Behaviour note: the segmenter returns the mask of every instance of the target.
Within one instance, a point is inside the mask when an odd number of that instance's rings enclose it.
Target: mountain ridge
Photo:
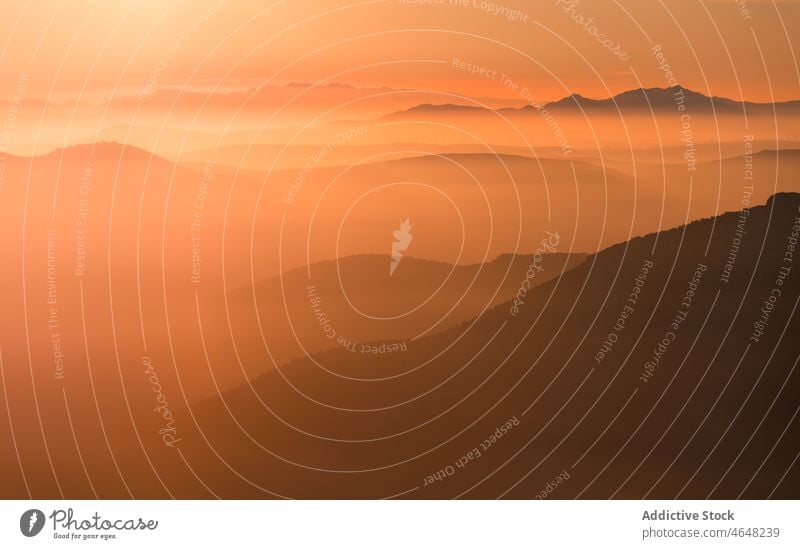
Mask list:
[[[382,118],[412,114],[477,113],[516,114],[545,109],[551,110],[592,109],[644,109],[663,110],[668,109],[677,110],[676,94],[681,93],[689,111],[704,106],[711,112],[715,110],[727,113],[746,108],[764,111],[771,108],[782,109],[800,109],[800,100],[793,100],[774,102],[739,101],[725,97],[711,96],[678,85],[671,87],[663,87],[637,88],[621,92],[605,98],[588,98],[577,92],[556,100],[538,106],[529,104],[521,107],[508,107],[493,109],[482,106],[466,106],[449,103],[441,104],[424,103],[408,109],[388,114]]]

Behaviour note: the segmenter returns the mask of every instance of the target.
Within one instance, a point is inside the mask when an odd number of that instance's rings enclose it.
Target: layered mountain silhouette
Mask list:
[[[800,21],[799,0],[666,2],[658,7],[610,2],[555,2],[437,1],[176,2],[166,11],[149,2],[85,2],[58,12],[12,1],[2,4],[7,27],[0,103],[0,499],[56,501],[83,499],[640,499],[645,500],[800,499],[800,255],[800,108],[791,31]]]
[[[493,109],[477,105],[445,104],[421,104],[406,110],[388,114],[385,118],[396,118],[408,115],[445,114],[464,114],[495,113],[505,115],[532,113],[538,114],[542,109],[559,113],[592,114],[623,112],[627,114],[635,114],[639,111],[657,114],[672,114],[681,106],[681,110],[698,115],[725,115],[729,114],[772,115],[800,115],[800,100],[769,103],[759,103],[706,95],[679,85],[665,88],[641,88],[630,90],[602,99],[587,98],[578,93],[574,93],[559,100],[538,105],[530,105]]]
[[[165,447],[159,434],[161,416],[148,411],[149,385],[128,384],[128,398],[143,405],[132,411],[135,429],[120,421],[104,433],[83,422],[79,446],[90,461],[82,463],[58,399],[49,404],[48,449],[60,457],[52,468],[42,452],[26,451],[21,470],[12,451],[4,454],[4,496],[58,497],[56,478],[68,497],[93,497],[87,478],[101,497],[133,497],[484,498],[577,498],[797,498],[800,481],[795,456],[800,452],[796,397],[800,384],[797,304],[800,299],[800,282],[794,261],[800,222],[800,193],[781,193],[746,213],[733,212],[629,240],[591,255],[565,273],[449,329],[407,343],[406,348],[362,353],[339,348],[293,361],[217,397],[183,404],[179,395],[170,396],[179,442]],[[32,418],[15,418],[14,443],[30,449],[42,435]],[[564,480],[555,491],[545,489],[558,476]],[[12,441],[6,422],[1,435]]]
[[[233,331],[244,345],[258,356],[269,354],[271,364],[284,364],[290,360],[327,350],[343,348],[352,353],[361,353],[365,346],[399,342],[406,346],[418,339],[473,319],[484,311],[513,298],[534,259],[532,255],[504,254],[484,264],[456,265],[404,257],[393,274],[389,273],[389,262],[386,255],[349,256],[338,260],[317,263],[256,282],[254,286],[238,289],[229,293],[228,305]],[[531,284],[535,286],[559,276],[584,260],[585,254],[548,253],[536,260],[542,270]]]
[[[229,411],[251,437],[286,460],[350,473],[314,473],[315,483],[302,491],[306,497],[380,497],[419,487],[412,497],[534,497],[563,469],[571,475],[555,497],[719,497],[794,497],[798,485],[793,460],[798,451],[795,395],[800,379],[796,367],[800,347],[790,335],[796,328],[800,281],[795,272],[776,283],[800,228],[800,194],[780,194],[748,214],[745,240],[730,255],[741,215],[733,213],[630,241],[602,251],[559,278],[536,288],[527,298],[518,317],[509,316],[509,303],[484,313],[475,324],[418,341],[407,353],[354,358],[341,349],[295,363],[255,381],[253,385],[221,396],[227,407],[211,400],[198,409],[201,424],[216,424],[226,443],[248,445],[231,420],[220,420]],[[513,417],[521,422],[445,479],[424,483],[429,476],[461,459]],[[290,493],[297,487],[290,479],[296,467],[269,457],[258,466],[274,466],[272,476],[259,474],[248,459],[237,463],[261,479],[278,479],[279,492]],[[777,286],[782,294],[757,342],[751,339],[764,305]],[[635,288],[642,288],[621,332],[614,329]],[[600,362],[595,358],[612,332],[619,336]]]
[[[708,147],[722,143],[741,143],[748,135],[761,142],[790,142],[799,140],[797,119],[800,115],[800,101],[758,103],[710,96],[679,86],[667,88],[643,88],[631,90],[606,98],[591,99],[576,93],[549,103],[530,97],[527,105],[502,107],[476,104],[466,106],[449,102],[422,102],[406,110],[397,110],[378,119],[375,125],[391,138],[413,131],[427,141],[447,143],[463,139],[463,135],[479,136],[482,141],[501,147],[527,147],[534,150],[543,149],[562,157],[572,157],[590,154],[595,156],[621,149],[629,156],[643,149],[679,148],[685,163],[691,164],[698,158],[717,159],[721,156]]]

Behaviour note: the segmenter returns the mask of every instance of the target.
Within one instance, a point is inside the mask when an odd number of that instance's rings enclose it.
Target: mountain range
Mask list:
[[[542,110],[562,114],[613,114],[617,113],[634,114],[667,114],[684,111],[699,115],[726,115],[730,114],[749,115],[772,115],[777,116],[800,115],[800,100],[769,103],[759,103],[706,95],[680,86],[663,88],[642,88],[625,91],[607,98],[593,99],[574,93],[559,100],[536,105],[530,104],[519,107],[491,108],[475,105],[449,104],[420,104],[404,111],[400,111],[386,115],[385,120],[418,115],[469,115],[494,113],[506,116],[532,113],[539,114]]]
[[[88,462],[76,453],[62,399],[49,399],[42,410],[49,451],[59,453],[58,468],[50,469],[45,452],[31,451],[42,437],[33,416],[15,418],[14,443],[25,447],[23,483],[12,452],[3,453],[3,496],[57,497],[56,478],[71,497],[91,497],[90,484],[100,497],[252,498],[257,497],[354,498],[534,498],[556,477],[568,478],[549,498],[797,498],[798,479],[793,460],[800,450],[798,408],[800,340],[791,336],[799,327],[800,280],[790,253],[800,233],[800,193],[779,193],[747,213],[732,212],[628,240],[591,255],[565,272],[442,332],[432,333],[392,351],[360,353],[340,347],[297,359],[211,398],[184,402],[179,387],[163,381],[179,441],[166,447],[158,433],[163,421],[147,404],[151,383],[132,374],[124,389],[133,406],[130,417],[110,411],[115,389],[108,387],[101,403],[106,431],[82,411],[80,447]],[[16,381],[10,392],[17,407],[31,389]],[[159,358],[153,365],[165,380],[170,367]],[[11,442],[7,422],[1,423],[0,435]],[[774,303],[765,321],[763,310],[767,301]]]

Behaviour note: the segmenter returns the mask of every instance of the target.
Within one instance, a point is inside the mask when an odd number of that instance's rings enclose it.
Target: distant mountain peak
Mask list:
[[[637,88],[621,92],[605,98],[590,98],[576,92],[542,106],[529,104],[518,108],[509,107],[494,109],[477,106],[453,104],[436,104],[426,103],[393,113],[387,116],[401,116],[405,114],[442,114],[495,112],[504,113],[529,113],[540,108],[559,110],[581,109],[606,110],[613,112],[618,110],[643,111],[675,111],[679,104],[694,112],[719,113],[729,113],[740,112],[745,108],[751,113],[770,112],[774,109],[789,109],[793,112],[800,112],[800,100],[770,103],[759,103],[707,95],[679,84],[669,87],[659,87]]]

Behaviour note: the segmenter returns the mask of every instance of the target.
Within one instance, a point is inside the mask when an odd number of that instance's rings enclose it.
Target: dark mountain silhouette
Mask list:
[[[505,256],[485,265],[462,310],[428,334],[396,348],[407,333],[422,333],[434,317],[430,311],[407,324],[373,323],[347,312],[367,350],[311,348],[312,356],[273,368],[253,325],[254,306],[240,315],[228,292],[250,279],[249,219],[240,228],[221,230],[228,190],[236,188],[235,207],[254,204],[258,185],[215,175],[203,213],[203,270],[200,284],[191,283],[191,226],[201,175],[131,147],[103,144],[77,147],[32,159],[6,158],[2,208],[3,256],[25,267],[0,271],[5,290],[1,340],[4,408],[12,410],[11,421],[0,421],[0,438],[10,451],[2,453],[3,497],[314,497],[534,497],[563,470],[571,476],[551,497],[798,497],[797,356],[799,277],[791,256],[800,195],[785,192],[753,210],[743,223],[737,211],[605,248],[562,275],[564,256],[536,276],[518,304],[497,301],[520,291],[526,258]],[[387,277],[387,262],[343,264],[343,287],[363,314],[385,315],[416,304],[445,274],[443,265],[404,258],[390,281],[405,291],[380,293],[379,275]],[[91,168],[86,273],[76,276],[77,226],[87,165]],[[345,310],[332,263],[312,267],[312,277],[333,316]],[[650,377],[646,366],[670,331],[699,263],[707,265],[686,315]],[[619,332],[614,329],[645,260],[654,262],[634,309]],[[59,380],[48,296],[55,283],[59,350],[65,354],[65,377]],[[741,159],[730,159],[724,196],[741,197]],[[168,404],[178,442],[165,446],[161,431],[166,428],[159,398]],[[466,265],[444,288],[455,296],[478,267]],[[370,166],[364,181],[379,181],[374,170],[392,168],[407,175],[409,161]],[[280,315],[267,309],[261,319],[267,335],[279,334]],[[310,315],[302,277],[295,280],[297,305]],[[542,162],[555,175],[572,175],[569,162]],[[756,162],[757,186],[762,190],[776,183]],[[48,275],[50,234],[56,235],[54,280]],[[749,341],[767,303],[772,307],[756,341]],[[595,358],[612,332],[618,337],[598,365]],[[269,304],[275,281],[255,290]],[[245,384],[209,399],[209,390],[234,386],[233,381]],[[602,203],[581,195],[581,212]],[[598,172],[576,162],[578,179]],[[512,267],[496,298],[491,295],[510,263]],[[449,467],[455,472],[442,480],[428,478]],[[531,159],[512,159],[524,173]],[[221,257],[223,231],[227,235],[224,271]],[[523,250],[535,249],[536,239],[525,238]],[[473,456],[463,468],[453,464],[467,455]],[[447,159],[422,159],[423,168]],[[461,182],[438,177],[456,190]],[[627,192],[613,179],[608,187]],[[489,169],[478,178],[492,182]],[[773,152],[756,155],[769,162]]]
[[[571,476],[551,497],[704,498],[797,497],[799,472],[794,459],[800,449],[800,425],[795,420],[800,374],[795,367],[800,351],[796,306],[800,297],[800,278],[795,272],[782,279],[781,294],[758,341],[750,340],[800,226],[800,194],[782,193],[750,212],[745,236],[734,257],[727,283],[722,281],[741,214],[735,212],[633,240],[602,251],[559,278],[538,287],[528,295],[516,318],[504,303],[482,315],[472,327],[460,326],[418,342],[405,354],[354,357],[339,349],[300,361],[196,408],[198,421],[215,433],[216,444],[236,450],[236,466],[247,477],[282,493],[307,497],[383,497],[411,490],[408,497],[534,497],[563,470]],[[622,332],[613,329],[647,261],[653,262]],[[218,484],[228,497],[254,493],[237,481],[240,487]],[[611,332],[619,336],[599,363],[594,359]],[[520,422],[489,444],[493,433],[513,417]],[[351,473],[324,473],[286,464],[282,459],[317,468]],[[282,458],[268,457],[249,437]],[[481,457],[464,458],[484,442]],[[428,479],[445,468],[444,480]],[[463,469],[452,465],[463,458],[468,462]],[[647,366],[661,352],[657,368]],[[248,434],[242,435],[232,416]]]
[[[558,101],[547,104],[548,109],[562,110],[567,109],[576,110],[580,108],[584,110],[608,109],[614,111],[618,109],[625,112],[638,110],[660,112],[674,112],[679,105],[684,105],[687,112],[694,114],[761,114],[769,114],[774,110],[788,114],[792,113],[796,114],[800,113],[800,100],[770,103],[759,103],[747,101],[738,101],[726,98],[706,95],[681,86],[663,88],[642,88],[626,91],[606,99],[590,99],[577,94],[573,94]],[[534,107],[524,107],[529,110]]]
[[[601,251],[563,275],[529,291],[512,315],[513,303],[501,303],[472,321],[414,342],[403,352],[355,354],[340,348],[295,361],[240,388],[175,412],[180,438],[177,449],[161,445],[155,420],[139,422],[143,442],[117,432],[111,442],[135,497],[227,497],[375,498],[395,496],[417,498],[534,498],[558,476],[567,477],[547,498],[797,498],[800,485],[796,456],[800,448],[797,396],[800,385],[797,303],[800,299],[800,278],[792,261],[800,224],[800,194],[783,193],[752,209],[744,222],[739,211],[631,240]],[[27,474],[37,471],[35,497],[53,495],[52,478],[42,458],[25,460]],[[50,438],[51,449],[65,446],[58,463],[61,476],[81,466],[66,434]],[[104,467],[103,497],[128,497],[110,467]],[[6,495],[23,493],[10,453],[5,453]],[[87,455],[103,456],[101,436],[81,445],[100,447]],[[764,322],[765,302],[773,304]],[[91,475],[100,466],[89,463]]]
[[[534,113],[538,115],[541,109],[564,114],[568,112],[599,114],[605,113],[612,114],[618,111],[629,114],[636,114],[637,112],[672,113],[676,112],[678,105],[684,105],[687,112],[694,114],[722,115],[727,114],[759,114],[800,115],[800,100],[770,103],[761,103],[711,96],[680,86],[663,88],[640,88],[626,91],[610,97],[601,99],[593,99],[574,93],[559,100],[543,104],[493,109],[477,106],[467,106],[451,104],[421,104],[404,111],[393,113],[383,118],[404,118],[410,116],[460,114],[464,115],[477,114],[500,114],[504,116]]]

